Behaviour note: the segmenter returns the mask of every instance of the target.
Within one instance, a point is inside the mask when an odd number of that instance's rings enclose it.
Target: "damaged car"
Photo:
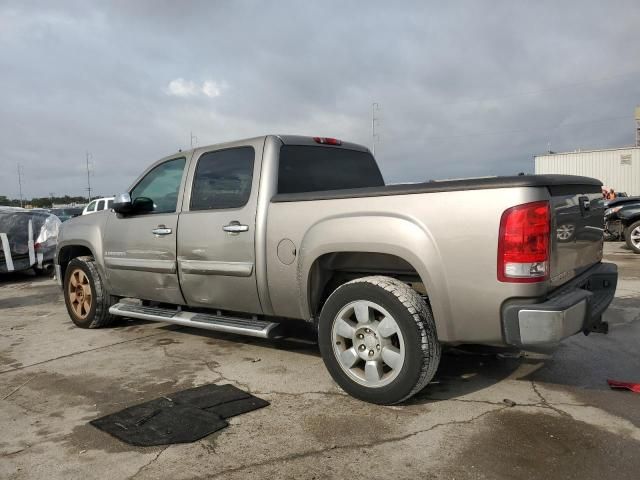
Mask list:
[[[38,274],[44,274],[51,271],[61,222],[58,217],[47,212],[35,211],[11,207],[0,207],[0,273],[28,270],[32,268]]]

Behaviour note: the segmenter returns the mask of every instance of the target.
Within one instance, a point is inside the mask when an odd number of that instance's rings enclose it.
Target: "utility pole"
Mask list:
[[[86,155],[86,162],[87,178],[87,182],[88,188],[87,186],[88,194],[88,201],[91,202],[91,192],[90,175],[89,162],[90,154],[87,150]]]
[[[198,137],[194,135],[192,131],[190,131],[190,148],[193,149],[194,147],[194,140],[196,145],[197,145],[198,141]]]
[[[380,106],[378,102],[373,102],[372,105],[372,153],[375,158],[375,150],[376,142],[380,135],[376,132],[376,124],[379,120],[375,112],[380,110]]]
[[[50,197],[51,206],[53,209],[53,199],[54,193],[52,192],[49,193]]]
[[[22,207],[24,207],[23,203],[22,186],[22,179],[21,181],[22,173],[22,168],[20,164],[18,162],[17,166],[18,174],[19,189],[20,205]]]

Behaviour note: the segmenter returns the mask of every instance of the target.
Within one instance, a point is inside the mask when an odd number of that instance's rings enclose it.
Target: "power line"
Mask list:
[[[17,166],[18,176],[19,187],[20,207],[24,207],[23,203],[22,184],[22,175],[23,171],[22,167],[18,162]]]
[[[373,102],[372,105],[372,153],[375,158],[375,151],[376,141],[378,140],[379,136],[376,131],[376,123],[380,120],[376,115],[376,111],[380,111],[380,106],[378,102]]]
[[[87,150],[86,155],[86,161],[87,179],[88,201],[91,202],[91,192],[90,175],[89,162],[90,154]]]

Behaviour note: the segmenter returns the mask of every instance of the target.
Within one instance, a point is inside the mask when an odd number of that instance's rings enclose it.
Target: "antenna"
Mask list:
[[[86,163],[87,177],[87,181],[88,201],[91,202],[91,190],[90,177],[90,173],[89,162],[90,154],[87,150],[86,155]]]
[[[379,120],[375,112],[380,110],[380,106],[378,102],[373,102],[372,105],[372,153],[375,157],[375,150],[376,142],[379,136],[376,131],[376,124]]]
[[[194,135],[192,131],[190,131],[190,148],[194,149],[194,142],[197,147],[198,140],[198,137]]]
[[[19,189],[20,205],[23,209],[24,206],[23,204],[22,185],[22,177],[23,169],[22,167],[18,162],[17,167],[18,175]]]

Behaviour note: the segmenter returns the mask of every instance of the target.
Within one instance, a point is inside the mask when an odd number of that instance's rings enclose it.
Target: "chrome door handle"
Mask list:
[[[168,235],[172,233],[172,229],[168,228],[164,225],[158,225],[158,227],[152,230],[152,233],[157,236],[161,236]]]
[[[248,231],[249,229],[248,225],[243,225],[236,221],[234,221],[229,224],[222,227],[222,229],[226,232],[230,233],[235,234]]]

